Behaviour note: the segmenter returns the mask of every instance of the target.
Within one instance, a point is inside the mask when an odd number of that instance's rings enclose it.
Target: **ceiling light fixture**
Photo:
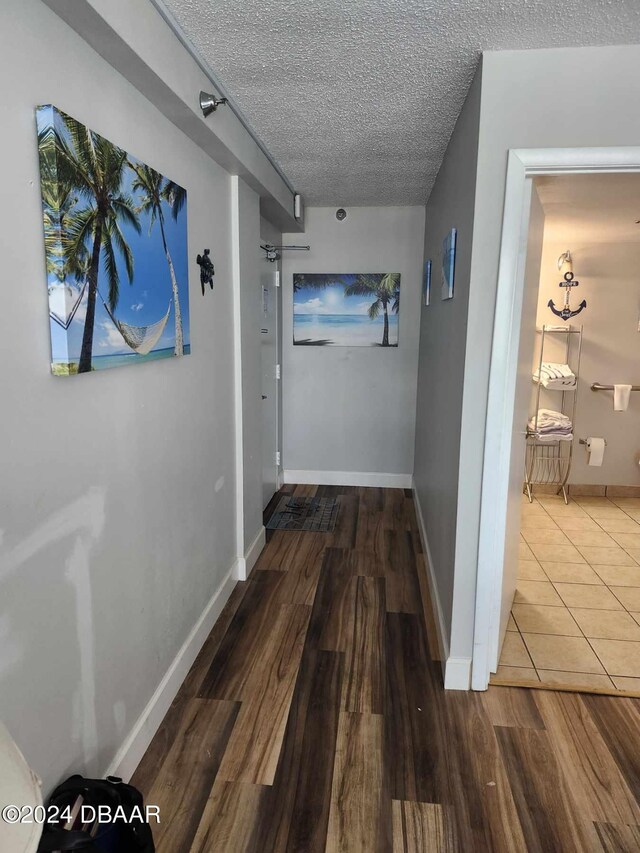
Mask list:
[[[199,98],[199,104],[205,118],[217,109],[218,106],[228,104],[227,98],[218,98],[214,95],[201,91]]]

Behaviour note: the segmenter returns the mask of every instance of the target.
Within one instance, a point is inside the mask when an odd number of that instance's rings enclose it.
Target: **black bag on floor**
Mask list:
[[[78,828],[78,821],[70,831],[63,828],[64,820],[58,823],[45,823],[38,853],[51,853],[55,851],[78,851],[82,853],[154,853],[155,849],[150,825],[144,820],[144,807],[142,794],[135,788],[115,776],[97,780],[75,775],[70,777],[53,791],[49,799],[47,815],[51,814],[51,807],[56,807],[60,814],[70,812],[81,796],[83,806],[98,810],[99,806],[108,807],[111,815],[115,815],[117,809],[121,817],[109,822],[95,822],[92,827]]]

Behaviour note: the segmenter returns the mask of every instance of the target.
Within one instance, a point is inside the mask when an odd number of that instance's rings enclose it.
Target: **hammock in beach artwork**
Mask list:
[[[37,120],[52,355],[51,366],[54,375],[69,375],[190,353],[186,190],[52,105],[37,107]]]
[[[300,346],[398,347],[398,315],[400,303],[400,273],[368,273],[324,274],[306,273],[293,275],[293,344]]]

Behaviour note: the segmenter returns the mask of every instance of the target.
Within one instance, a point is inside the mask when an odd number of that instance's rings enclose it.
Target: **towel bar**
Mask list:
[[[614,385],[606,385],[596,382],[591,385],[591,391],[614,391]],[[631,391],[640,391],[640,385],[635,385],[631,386]]]

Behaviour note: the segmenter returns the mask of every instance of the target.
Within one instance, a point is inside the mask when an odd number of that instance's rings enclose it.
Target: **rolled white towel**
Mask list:
[[[545,389],[554,390],[567,390],[575,388],[577,383],[575,377],[571,378],[566,377],[553,379],[543,378],[540,382],[534,375],[534,381],[542,385]]]
[[[533,380],[547,388],[555,389],[561,386],[571,387],[575,387],[576,382],[576,378],[570,367],[566,364],[543,362],[539,369],[534,372],[533,376]]]
[[[560,378],[562,375],[559,365],[555,363],[543,362],[541,366],[541,374],[549,377],[550,378]]]

